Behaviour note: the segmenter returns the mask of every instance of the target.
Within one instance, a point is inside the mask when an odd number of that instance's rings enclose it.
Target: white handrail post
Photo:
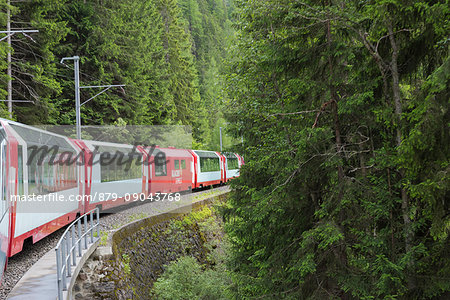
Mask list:
[[[67,277],[70,277],[71,275],[71,268],[70,257],[69,240],[67,236],[67,234],[64,239],[65,239],[65,246],[66,250],[64,254],[65,256],[64,260],[65,262],[67,273]]]
[[[80,258],[82,254],[81,243],[81,238],[82,240],[81,234],[82,230],[81,232],[81,218],[79,218],[77,222],[78,236],[77,240],[78,248],[78,255]]]
[[[97,206],[96,212],[97,218],[97,225],[96,223],[97,229],[97,237],[100,238],[100,231],[99,220],[100,214],[100,210]]]
[[[91,211],[90,214],[90,229],[89,229],[90,231],[91,243],[93,243],[93,227],[94,229],[93,224],[93,212],[95,211]]]
[[[64,259],[65,255],[65,245],[64,240],[61,244],[61,248],[62,258],[61,256],[62,264],[61,271],[62,283],[62,287],[64,291],[66,288],[66,267],[66,260]]]
[[[84,234],[83,232],[84,240],[84,245],[85,245],[84,249],[87,249],[88,248],[87,239],[87,214],[85,214],[84,217]]]
[[[61,283],[62,285],[61,278],[61,271],[60,254],[60,250],[57,246],[57,248],[55,248],[56,255],[57,273],[57,277],[58,295],[58,299],[61,300],[62,300],[62,288]]]
[[[71,246],[72,254],[72,263],[74,267],[76,264],[76,249],[75,236],[75,228],[73,225],[71,229],[72,241],[72,248]]]

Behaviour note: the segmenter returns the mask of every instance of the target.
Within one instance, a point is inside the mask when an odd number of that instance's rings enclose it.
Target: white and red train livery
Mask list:
[[[138,195],[142,200],[155,193],[172,193],[225,183],[231,178],[239,176],[239,169],[244,162],[241,156],[231,153],[222,154],[218,152],[170,148],[134,146],[130,145],[72,139],[36,128],[0,118],[0,202],[0,279],[3,274],[8,258],[20,252],[26,239],[34,243],[76,219],[76,217],[96,207],[107,209],[126,204],[129,199],[125,195]],[[121,159],[110,160],[111,154],[120,154]]]

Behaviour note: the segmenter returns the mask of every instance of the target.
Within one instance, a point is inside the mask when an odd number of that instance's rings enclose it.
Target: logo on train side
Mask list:
[[[182,170],[172,170],[172,177],[181,177],[182,175]]]

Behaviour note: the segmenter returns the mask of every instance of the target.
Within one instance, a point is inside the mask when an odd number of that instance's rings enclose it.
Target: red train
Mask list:
[[[149,147],[72,139],[12,121],[0,119],[0,180],[1,184],[0,197],[0,271],[2,275],[7,263],[7,258],[19,253],[27,239],[34,243],[76,219],[76,217],[96,207],[107,209],[125,204],[132,200],[147,199],[151,194],[162,193],[175,193],[225,183],[231,178],[239,176],[239,168],[244,162],[240,155],[232,153],[222,154],[218,152],[170,148]]]

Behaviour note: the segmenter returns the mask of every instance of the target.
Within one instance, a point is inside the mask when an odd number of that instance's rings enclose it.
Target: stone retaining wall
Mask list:
[[[212,237],[202,231],[196,222],[184,222],[190,214],[184,207],[173,211],[135,221],[123,226],[113,233],[112,237],[109,241],[112,249],[109,256],[104,249],[91,256],[81,270],[74,287],[73,294],[75,299],[150,299],[152,284],[162,273],[166,264],[182,256],[189,255],[197,258],[200,263],[208,263],[207,255],[209,251],[207,244]],[[223,194],[192,204],[192,211],[198,211],[216,201],[225,201],[227,194]]]

